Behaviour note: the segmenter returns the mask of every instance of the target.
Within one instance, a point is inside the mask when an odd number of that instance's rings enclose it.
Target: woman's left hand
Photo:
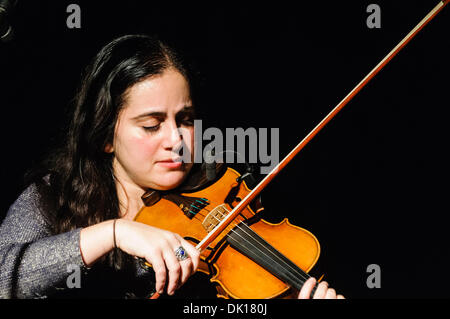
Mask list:
[[[313,297],[313,299],[345,299],[343,295],[338,294],[337,296],[335,289],[328,287],[328,283],[325,281],[321,281],[318,285]],[[316,284],[316,279],[311,277],[305,282],[298,295],[298,299],[309,299],[313,288]]]

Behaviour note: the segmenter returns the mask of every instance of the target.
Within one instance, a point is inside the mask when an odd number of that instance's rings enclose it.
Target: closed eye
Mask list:
[[[159,130],[160,126],[160,124],[153,126],[144,126],[142,127],[145,131],[150,132],[155,132]]]

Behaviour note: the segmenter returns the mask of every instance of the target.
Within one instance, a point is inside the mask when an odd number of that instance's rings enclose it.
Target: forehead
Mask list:
[[[129,116],[134,116],[144,112],[155,111],[168,112],[180,109],[191,102],[190,91],[189,85],[184,76],[174,69],[167,69],[162,74],[148,78],[134,85],[127,91],[124,110]]]

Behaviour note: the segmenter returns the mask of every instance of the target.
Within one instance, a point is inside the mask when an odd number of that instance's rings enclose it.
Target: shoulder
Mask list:
[[[34,209],[38,207],[39,205],[39,200],[40,198],[38,190],[36,184],[31,184],[21,193],[15,201],[10,207],[8,213],[12,211],[26,211],[30,209]]]
[[[38,182],[33,182],[28,185],[18,197],[15,201],[10,207],[8,212],[17,210],[23,212],[27,212],[25,211],[36,213],[40,210],[40,202],[42,194],[42,189],[50,187],[50,177],[51,176],[47,175],[41,178],[40,178]]]
[[[19,241],[26,241],[36,239],[34,235],[43,235],[48,233],[48,226],[42,213],[40,206],[40,195],[36,184],[31,184],[22,192],[10,207],[0,227],[0,233],[2,236],[7,234],[9,239],[19,236],[21,240]],[[25,235],[26,232],[30,235]]]

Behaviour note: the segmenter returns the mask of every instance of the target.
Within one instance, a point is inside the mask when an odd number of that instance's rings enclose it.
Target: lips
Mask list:
[[[169,162],[182,162],[182,158],[180,157],[176,158],[170,158],[158,161],[156,162],[162,162],[164,163]]]
[[[181,158],[178,158],[174,159],[168,159],[157,161],[156,163],[162,166],[169,168],[177,168],[181,167],[183,163]]]

